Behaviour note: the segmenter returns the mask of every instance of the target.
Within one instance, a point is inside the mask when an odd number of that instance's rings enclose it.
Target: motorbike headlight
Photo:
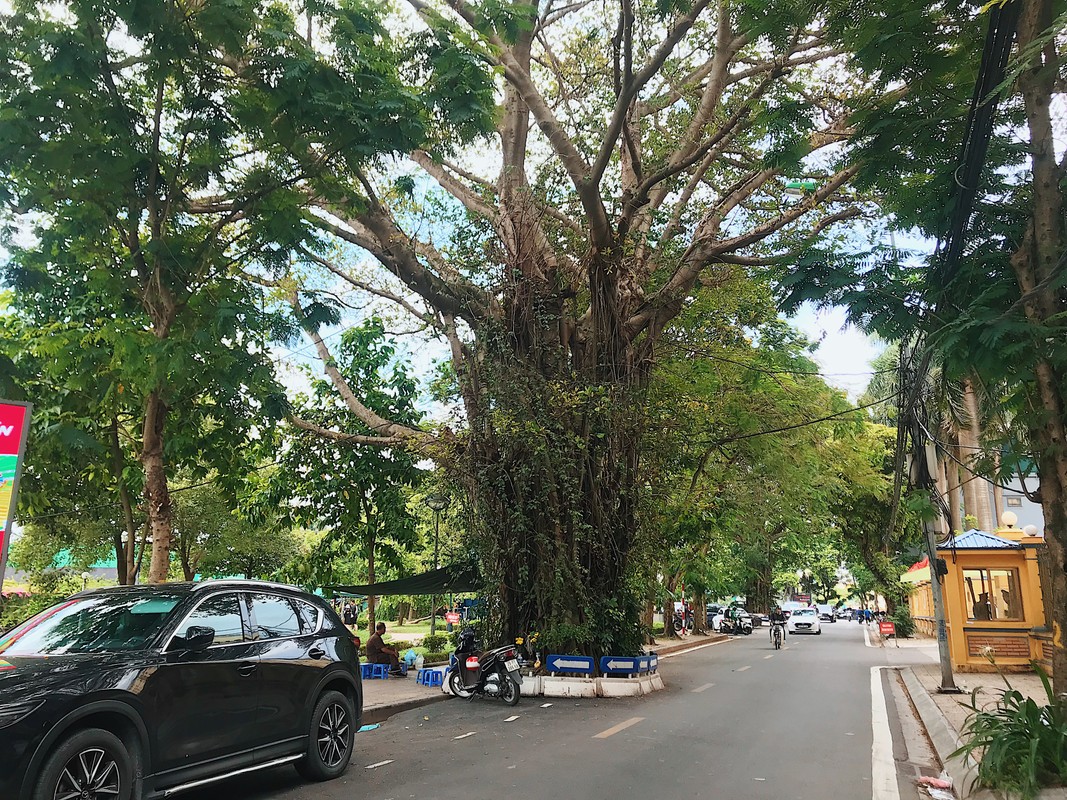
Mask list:
[[[6,728],[20,721],[30,715],[44,704],[44,700],[36,700],[24,702],[7,704],[0,705],[0,729]]]

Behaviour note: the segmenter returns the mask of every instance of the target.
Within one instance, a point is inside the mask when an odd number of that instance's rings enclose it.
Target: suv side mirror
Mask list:
[[[215,636],[215,630],[209,627],[195,626],[191,626],[187,631],[184,641],[184,650],[195,653],[199,653],[205,650],[213,643]]]

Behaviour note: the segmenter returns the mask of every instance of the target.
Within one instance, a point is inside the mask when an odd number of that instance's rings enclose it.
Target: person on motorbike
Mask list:
[[[786,631],[785,625],[787,620],[786,614],[777,603],[769,616],[770,626],[769,633],[773,640],[774,626],[778,624],[782,625],[783,639]]]
[[[726,617],[729,619],[731,631],[729,632],[736,634],[740,632],[741,609],[740,604],[735,601],[730,604]]]

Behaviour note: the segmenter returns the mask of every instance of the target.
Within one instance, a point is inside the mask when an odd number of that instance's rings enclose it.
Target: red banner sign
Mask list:
[[[461,618],[460,614],[453,612],[449,612],[445,614],[445,619],[447,623],[454,624],[459,623]]]
[[[883,636],[895,635],[895,624],[890,621],[882,621],[878,623],[879,633]]]
[[[14,516],[18,484],[27,437],[31,408],[30,404],[0,401],[0,586],[2,586],[6,564],[11,528],[11,522]]]

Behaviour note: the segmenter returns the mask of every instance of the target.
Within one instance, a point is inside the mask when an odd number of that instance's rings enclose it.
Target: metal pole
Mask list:
[[[939,691],[943,693],[958,693],[961,691],[955,686],[949,649],[944,601],[940,575],[937,568],[938,563],[935,534],[932,523],[925,519],[923,525],[929,562],[931,578],[931,586],[937,632],[938,647],[941,670],[941,685]]]
[[[439,568],[438,560],[439,556],[439,521],[440,511],[435,508],[435,537],[434,560],[434,570]],[[432,603],[431,626],[430,635],[433,636],[436,634],[436,594],[432,598]]]

